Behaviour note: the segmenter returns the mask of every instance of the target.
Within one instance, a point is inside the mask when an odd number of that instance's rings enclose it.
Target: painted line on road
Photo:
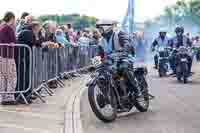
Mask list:
[[[82,87],[82,84],[86,84],[87,79],[88,80],[87,76],[80,84],[77,90],[72,94],[68,103],[66,107],[65,118],[65,122],[64,133],[83,133],[81,121],[80,114],[81,116],[80,109],[80,98],[82,94],[86,88],[87,87]]]
[[[83,129],[81,119],[81,108],[80,110],[81,97],[84,92],[87,88],[82,88],[77,95],[76,100],[75,98],[74,108],[73,119],[74,117],[73,121],[74,119],[74,129],[75,129],[74,133],[83,133]]]

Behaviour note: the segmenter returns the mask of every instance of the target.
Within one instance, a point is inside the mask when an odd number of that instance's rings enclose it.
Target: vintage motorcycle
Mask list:
[[[146,68],[133,68],[133,64],[129,61],[127,52],[117,51],[110,55],[99,65],[95,66],[95,71],[92,75],[92,80],[87,84],[88,88],[88,97],[90,105],[94,113],[98,118],[104,122],[110,122],[114,121],[119,113],[130,112],[133,107],[136,107],[139,111],[143,112],[147,111],[149,107],[150,95],[148,89],[148,84],[146,80],[147,70]],[[133,87],[130,83],[128,76],[127,78],[127,73],[135,75],[131,80],[135,82],[135,87],[140,91],[142,96],[136,97]]]
[[[191,57],[191,48],[186,48],[188,47],[181,46],[178,50],[177,48],[176,61],[176,76],[178,81],[182,81],[182,79],[184,83],[187,83],[189,75],[188,58],[190,55]]]
[[[157,50],[158,62],[158,71],[159,77],[162,77],[167,76],[167,72],[169,71],[169,57],[171,49],[166,47],[167,48],[163,47],[159,47]]]

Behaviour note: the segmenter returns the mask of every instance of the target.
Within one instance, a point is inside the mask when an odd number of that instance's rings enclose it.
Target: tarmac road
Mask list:
[[[193,70],[195,73],[192,78],[192,82],[186,84],[178,83],[175,77],[159,78],[155,70],[151,70],[148,77],[149,84],[150,88],[149,89],[152,94],[157,98],[151,101],[150,108],[148,112],[144,113],[137,112],[136,109],[130,115],[118,118],[114,123],[106,124],[98,120],[92,111],[88,102],[87,89],[82,96],[81,103],[81,113],[82,125],[85,133],[200,133],[200,104],[199,100],[200,96],[200,64],[195,64]]]

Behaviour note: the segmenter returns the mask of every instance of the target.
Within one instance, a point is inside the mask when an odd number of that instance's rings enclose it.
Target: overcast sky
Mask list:
[[[26,11],[32,13],[32,14],[37,16],[43,14],[62,14],[79,13],[83,14],[90,15],[100,18],[113,19],[122,20],[128,6],[128,0],[0,0],[1,1],[0,14],[1,18],[6,11],[12,11],[19,17],[22,12]],[[135,0],[135,10],[136,14],[135,15],[136,21],[142,21],[148,18],[152,18],[160,14],[163,10],[166,5],[176,2],[176,0]]]

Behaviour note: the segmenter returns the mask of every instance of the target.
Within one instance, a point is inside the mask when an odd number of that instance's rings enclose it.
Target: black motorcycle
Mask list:
[[[189,76],[189,73],[188,60],[190,50],[187,48],[182,46],[182,48],[181,46],[178,50],[177,48],[176,63],[176,76],[178,81],[182,81],[182,79],[184,83],[187,83],[187,80]]]
[[[88,88],[88,96],[90,105],[94,113],[98,118],[104,122],[110,122],[114,121],[117,117],[117,114],[125,112],[130,112],[133,107],[135,106],[138,110],[142,112],[146,112],[148,110],[149,106],[149,102],[150,98],[148,90],[148,85],[146,80],[147,70],[146,68],[139,68],[133,69],[133,63],[131,63],[128,59],[127,52],[116,52],[110,55],[109,55],[107,59],[101,64],[94,69],[96,69],[94,73],[92,75],[92,80],[87,84]],[[133,87],[130,83],[127,72],[134,75],[132,80],[135,82],[136,89],[140,90],[142,96],[138,98],[135,94]]]
[[[158,61],[158,71],[159,77],[162,77],[167,76],[167,73],[169,69],[169,58],[168,60],[170,53],[171,49],[169,48],[159,47],[157,51]]]

